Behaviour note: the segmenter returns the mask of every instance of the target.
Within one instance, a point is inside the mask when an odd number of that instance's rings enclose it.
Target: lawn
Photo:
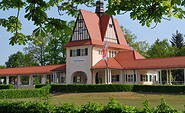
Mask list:
[[[160,104],[161,98],[164,98],[169,105],[179,110],[184,111],[185,111],[185,94],[169,94],[151,93],[144,93],[126,92],[104,92],[102,93],[62,93],[52,94],[49,100],[50,103],[54,105],[60,105],[58,104],[68,103],[77,105],[81,105],[85,104],[89,102],[96,102],[105,105],[107,104],[110,98],[113,98],[117,100],[120,104],[125,105],[131,106],[142,107],[143,103],[145,100],[149,100],[150,102],[152,107],[156,106]],[[23,99],[12,99],[10,100],[27,101],[41,101],[41,99],[35,98],[25,98]],[[9,100],[11,99],[6,99]]]

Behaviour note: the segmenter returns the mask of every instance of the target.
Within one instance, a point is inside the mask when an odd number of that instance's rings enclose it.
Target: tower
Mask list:
[[[100,18],[104,13],[104,4],[102,0],[98,0],[96,3],[96,7],[95,12]]]

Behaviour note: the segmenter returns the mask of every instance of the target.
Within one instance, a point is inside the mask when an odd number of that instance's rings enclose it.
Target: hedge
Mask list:
[[[181,85],[177,86],[178,85],[173,86],[169,85],[147,85],[125,84],[95,84],[91,85],[73,84],[51,84],[51,89],[50,91],[51,93],[56,92],[74,93],[77,92],[123,92],[127,91],[138,92],[148,92],[165,93],[185,93],[185,85]],[[46,85],[37,85],[34,87],[39,88],[44,86]]]
[[[0,99],[4,99],[19,98],[24,98],[39,97],[47,97],[50,93],[50,86],[48,85],[49,86],[45,86],[41,88],[37,89],[4,89],[0,90]]]
[[[108,104],[104,106],[100,104],[96,103],[89,103],[85,105],[77,106],[76,106],[73,104],[66,104],[55,106],[47,103],[37,102],[21,102],[4,101],[0,101],[0,112],[3,113],[177,113],[181,112],[177,110],[170,106],[162,99],[161,104],[153,108],[150,107],[150,103],[147,101],[146,100],[143,104],[143,108],[136,108],[136,107],[120,105],[117,101],[111,98],[108,103]]]
[[[11,84],[5,85],[6,84],[0,84],[0,89],[13,89],[15,87]]]
[[[115,85],[109,84],[110,85],[104,84],[90,85],[74,84],[51,84],[51,91],[49,92],[64,92],[68,93],[83,92],[116,92],[131,91],[133,89],[133,85],[127,85],[113,84]],[[34,87],[39,88],[44,86],[46,85],[37,85]]]

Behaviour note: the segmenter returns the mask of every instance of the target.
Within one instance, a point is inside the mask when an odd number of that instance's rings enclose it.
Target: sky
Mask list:
[[[149,28],[151,27],[141,26],[137,20],[131,20],[128,13],[123,15],[117,15],[113,17],[116,18],[117,18],[119,22],[119,24],[130,30],[131,32],[137,36],[137,41],[145,41],[149,43],[150,45],[154,43],[158,37],[161,41],[162,39],[166,39],[170,40],[173,34],[178,30],[180,33],[185,34],[185,20],[175,19],[177,18],[172,18],[171,21],[164,20],[160,23],[153,29]],[[18,51],[22,51],[23,53],[23,48],[27,46],[19,45],[15,45],[13,46],[9,45],[9,39],[12,35],[12,34],[7,32],[6,29],[0,26],[0,65],[5,65],[5,63],[10,55],[15,53]],[[33,23],[26,20],[25,20],[23,16],[24,12],[25,11],[21,10],[20,15],[20,17],[19,17],[22,22],[22,26],[23,28],[21,31],[26,34],[31,34],[35,26],[33,26]],[[58,16],[57,10],[53,9],[47,13],[51,16],[60,18],[70,21],[68,20],[75,19],[66,15],[62,16],[63,17]],[[16,15],[16,11],[12,10],[7,12],[0,11],[0,18],[4,18],[9,16],[12,15]],[[94,12],[95,8],[83,7],[81,8],[83,9]]]

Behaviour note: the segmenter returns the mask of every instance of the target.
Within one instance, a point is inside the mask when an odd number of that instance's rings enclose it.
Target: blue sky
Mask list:
[[[145,26],[141,26],[137,20],[131,20],[128,13],[123,15],[118,15],[114,17],[118,19],[120,25],[124,25],[123,26],[131,31],[137,36],[137,41],[144,41],[146,40],[150,45],[154,43],[157,38],[161,39],[161,40],[165,38],[170,40],[172,36],[176,31],[177,30],[181,33],[185,34],[185,21],[183,20],[172,18],[171,21],[164,20],[155,27],[157,28],[152,29]],[[13,46],[9,45],[9,39],[12,35],[5,30],[7,29],[5,29],[0,26],[0,65],[4,65],[10,55],[15,53],[18,51],[23,51],[23,47],[25,47],[26,46],[15,45]],[[35,28],[32,23],[33,22],[29,22],[26,20],[24,18],[21,14],[25,14],[24,13],[24,11],[21,11],[20,15],[21,15],[20,18],[22,21],[23,27],[22,32],[26,34],[31,34],[33,29]],[[6,17],[10,15],[16,15],[16,11],[12,10],[11,11],[5,12],[0,11],[0,18],[2,18]],[[57,11],[54,9],[48,12],[50,16],[59,17]],[[93,8],[81,7],[86,10],[93,11],[94,13],[95,8]],[[65,15],[66,16],[60,18],[68,20],[74,19]]]

